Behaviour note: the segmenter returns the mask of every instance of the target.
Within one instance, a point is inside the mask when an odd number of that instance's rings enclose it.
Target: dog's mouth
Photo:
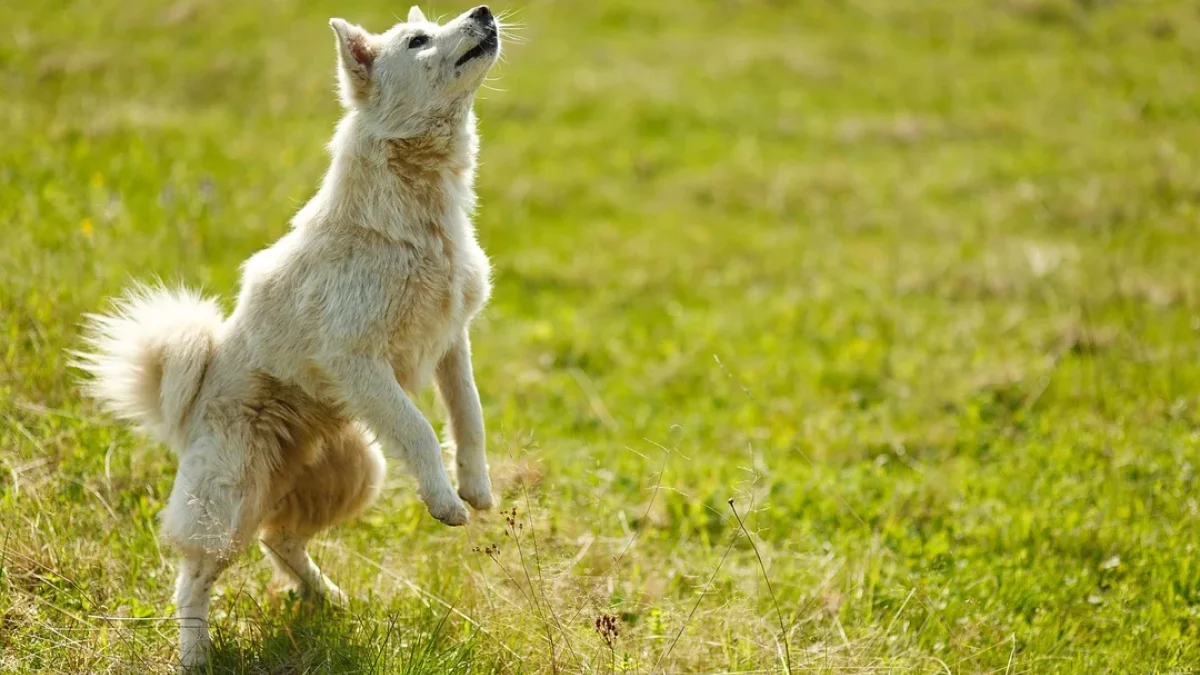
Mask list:
[[[499,45],[499,39],[497,29],[494,23],[489,25],[485,29],[485,34],[479,43],[459,57],[455,63],[455,67],[459,67],[474,59],[485,55],[494,53]]]

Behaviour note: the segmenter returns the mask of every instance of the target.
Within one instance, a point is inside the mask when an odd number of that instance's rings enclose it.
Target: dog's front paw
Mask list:
[[[450,526],[458,526],[465,525],[469,518],[469,512],[461,500],[451,492],[437,499],[427,497],[424,501],[431,515],[443,523]]]
[[[489,510],[495,506],[496,501],[491,491],[490,482],[485,472],[482,476],[475,476],[465,475],[460,473],[458,495],[476,510]]]

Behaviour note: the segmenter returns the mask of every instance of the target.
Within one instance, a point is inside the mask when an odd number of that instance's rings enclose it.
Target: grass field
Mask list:
[[[1200,15],[1194,3],[1043,0],[533,1],[507,8],[524,27],[478,106],[482,136],[479,235],[495,266],[496,292],[473,335],[495,480],[506,508],[454,530],[432,521],[397,467],[379,504],[363,519],[327,534],[313,549],[325,571],[356,598],[344,612],[265,592],[270,571],[255,549],[225,576],[214,605],[215,673],[612,673],[851,672],[1008,673],[1195,672],[1200,669],[1200,352],[1200,248]],[[408,7],[382,2],[60,0],[0,7],[0,505],[0,672],[160,673],[171,669],[176,629],[168,620],[175,557],[158,543],[155,518],[170,490],[173,457],[82,402],[64,350],[77,346],[77,322],[133,280],[161,276],[233,298],[240,261],[281,235],[326,168],[325,144],[337,119],[331,15],[383,31]],[[425,9],[449,15],[467,7],[443,2]]]

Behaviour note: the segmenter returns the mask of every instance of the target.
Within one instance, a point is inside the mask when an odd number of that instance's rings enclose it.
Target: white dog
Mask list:
[[[337,600],[344,597],[307,556],[306,543],[317,532],[357,514],[377,496],[385,473],[384,454],[403,459],[419,481],[420,496],[433,516],[448,525],[464,525],[469,514],[460,497],[477,510],[492,507],[481,408],[472,373],[467,326],[489,296],[489,267],[468,216],[474,207],[473,176],[477,145],[472,108],[473,96],[499,55],[498,23],[483,5],[440,27],[413,7],[407,21],[378,36],[337,18],[329,21],[337,37],[340,94],[347,111],[331,142],[332,163],[317,194],[297,213],[290,233],[246,261],[236,310],[226,320],[215,303],[183,290],[138,287],[110,315],[89,317],[88,345],[78,364],[93,376],[87,391],[118,416],[137,422],[179,454],[178,474],[162,519],[164,536],[183,553],[175,598],[180,627],[180,655],[184,669],[205,662],[209,641],[207,621],[211,589],[218,576],[257,535],[280,576],[307,591]],[[432,377],[448,412],[457,457],[457,495],[443,464],[438,436],[411,399]]]

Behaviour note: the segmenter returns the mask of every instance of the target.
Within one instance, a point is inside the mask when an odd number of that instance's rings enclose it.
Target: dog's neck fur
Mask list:
[[[421,135],[406,138],[384,137],[372,133],[358,111],[351,111],[342,119],[329,146],[332,157],[331,165],[316,196],[296,215],[295,226],[368,228],[395,239],[408,239],[415,229],[442,228],[460,223],[469,228],[469,219],[453,217],[458,210],[468,214],[474,207],[473,179],[478,141],[475,131],[475,118],[468,105],[458,111],[451,111],[428,126]],[[458,232],[446,232],[457,240]]]

